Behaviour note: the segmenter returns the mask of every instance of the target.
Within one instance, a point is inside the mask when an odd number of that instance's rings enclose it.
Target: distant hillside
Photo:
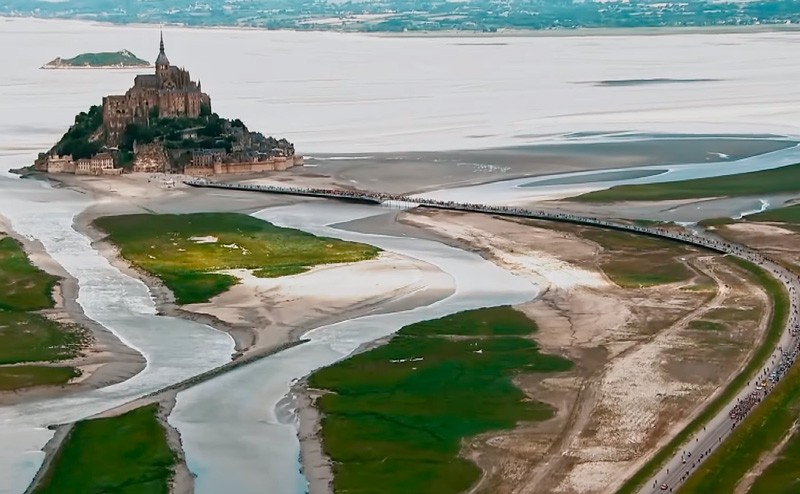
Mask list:
[[[115,52],[86,53],[67,59],[57,58],[44,65],[42,68],[52,69],[56,68],[112,68],[135,67],[148,67],[153,66],[147,61],[139,58],[129,51],[125,50]]]

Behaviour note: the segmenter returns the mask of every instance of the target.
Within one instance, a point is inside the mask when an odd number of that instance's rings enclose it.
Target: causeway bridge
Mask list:
[[[675,228],[651,227],[604,219],[549,211],[506,206],[494,206],[475,203],[464,203],[377,192],[366,192],[331,189],[290,187],[267,185],[214,182],[206,179],[184,181],[186,185],[199,188],[211,188],[255,192],[302,197],[322,198],[354,203],[370,204],[374,205],[397,204],[410,208],[417,207],[445,210],[481,213],[499,216],[516,217],[569,223],[623,231],[667,239],[708,249],[719,253],[736,255],[746,253],[752,257],[764,258],[759,254],[748,249],[709,235]]]
[[[738,424],[758,405],[771,389],[757,388],[758,376],[777,375],[776,381],[782,380],[800,352],[800,278],[780,263],[745,246],[728,241],[703,230],[692,230],[675,226],[649,226],[559,212],[514,207],[443,201],[428,198],[381,193],[315,188],[306,188],[213,182],[205,178],[184,182],[189,186],[329,199],[366,204],[408,207],[420,207],[550,221],[597,227],[666,239],[732,256],[757,265],[782,284],[789,298],[788,312],[782,315],[785,319],[784,329],[770,356],[759,363],[760,367],[750,379],[747,385],[739,390],[702,429],[691,431],[693,435],[662,464],[659,471],[639,486],[638,494],[652,494],[677,491],[682,483],[699,467],[700,463],[727,438]],[[753,403],[752,407],[733,413],[734,406],[741,402]],[[687,452],[691,453],[690,457],[683,456]]]
[[[211,188],[260,192],[264,192],[273,194],[306,197],[334,199],[347,202],[356,203],[362,203],[379,205],[385,202],[377,197],[371,195],[359,194],[337,194],[333,191],[327,191],[323,189],[284,187],[262,185],[240,184],[209,181],[205,179],[184,181],[185,184],[193,187],[204,188]]]

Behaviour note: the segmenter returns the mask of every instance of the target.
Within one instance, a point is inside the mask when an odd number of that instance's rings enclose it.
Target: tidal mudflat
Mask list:
[[[792,142],[788,147],[763,154],[745,157],[738,160],[712,163],[690,163],[666,166],[642,166],[619,170],[599,170],[563,173],[534,178],[508,180],[425,192],[424,196],[442,200],[457,200],[461,197],[481,197],[483,202],[502,204],[532,204],[543,201],[571,198],[582,194],[609,189],[617,185],[649,187],[667,187],[666,183],[722,177],[739,184],[743,179],[737,177],[743,174],[758,172],[770,176],[791,176],[794,165],[800,162],[800,146]],[[774,193],[785,192],[792,184],[777,187],[774,179],[764,191]],[[619,174],[617,180],[605,181],[609,173]],[[629,174],[659,171],[657,173],[636,177]],[[751,193],[756,194],[760,191],[756,189]]]

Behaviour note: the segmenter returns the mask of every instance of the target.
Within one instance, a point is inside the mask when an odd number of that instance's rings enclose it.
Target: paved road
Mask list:
[[[785,286],[790,299],[789,317],[780,339],[769,361],[729,403],[694,436],[664,465],[662,469],[639,490],[639,494],[675,492],[717,446],[718,447],[752,408],[743,403],[758,404],[794,361],[800,344],[798,320],[800,304],[800,278],[775,262],[748,248],[719,238],[705,231],[643,226],[590,217],[504,206],[492,206],[474,203],[463,203],[430,199],[420,196],[413,197],[380,193],[359,192],[314,188],[281,187],[260,185],[221,183],[201,179],[187,183],[192,186],[221,188],[260,192],[349,200],[382,204],[396,204],[417,205],[446,210],[465,211],[563,222],[621,230],[646,235],[671,239],[698,246],[743,259],[761,267]],[[735,417],[731,418],[731,412],[739,403],[744,409]]]
[[[642,494],[669,492],[677,492],[680,487],[706,458],[721,444],[746,415],[743,411],[735,418],[731,418],[730,413],[736,404],[749,399],[755,402],[756,406],[772,387],[772,381],[777,382],[795,360],[800,342],[798,338],[798,313],[800,290],[800,278],[773,261],[743,247],[727,244],[730,253],[760,266],[781,282],[786,288],[790,300],[789,317],[780,339],[769,361],[747,385],[705,427],[688,441],[638,492]],[[714,238],[706,234],[701,234],[710,239]],[[768,386],[762,386],[765,380]]]

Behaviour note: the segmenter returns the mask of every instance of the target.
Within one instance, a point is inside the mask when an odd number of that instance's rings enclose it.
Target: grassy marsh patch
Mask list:
[[[605,230],[597,228],[584,228],[580,234],[582,237],[595,242],[607,249],[619,251],[630,250],[638,250],[643,251],[664,249],[668,248],[680,251],[685,251],[689,250],[679,243],[648,236],[613,230]]]
[[[231,269],[252,269],[255,276],[272,277],[301,273],[316,265],[359,261],[374,258],[380,250],[372,246],[312,235],[298,230],[278,227],[248,215],[233,213],[198,213],[181,215],[155,215],[143,214],[103,217],[95,220],[95,225],[109,234],[109,239],[118,246],[123,257],[138,267],[160,278],[174,293],[178,303],[184,304],[208,301],[212,297],[225,291],[237,282],[235,277],[213,272]]]
[[[1,237],[0,242],[0,284],[3,288],[0,292],[0,366],[11,364],[60,361],[77,357],[88,340],[87,334],[78,327],[53,321],[36,312],[53,307],[52,291],[59,279],[35,267],[28,258],[21,244],[11,237]],[[62,385],[80,374],[78,370],[70,367],[26,366],[0,367],[0,391],[16,390],[37,385]]]
[[[800,435],[795,431],[792,437],[774,461],[758,476],[748,492],[750,494],[766,493],[775,494],[795,494],[800,491],[800,477],[797,473],[800,469]],[[796,414],[800,413],[800,409],[795,402],[792,411]]]
[[[0,367],[0,391],[13,391],[33,386],[60,385],[66,384],[72,379],[80,376],[80,372],[76,369],[72,367],[56,367],[46,366],[26,365],[24,366],[16,366]]]
[[[535,323],[521,312],[503,306],[483,309],[466,313],[459,313],[433,320],[424,321],[402,328],[402,334],[408,336],[458,335],[463,336],[527,336],[536,330]]]
[[[602,269],[618,286],[625,288],[647,287],[684,281],[688,280],[693,273],[680,263],[660,262],[654,259],[650,262],[645,262],[641,259],[622,258],[611,260],[602,263]]]
[[[554,412],[548,405],[528,399],[512,382],[513,376],[521,372],[552,372],[568,370],[573,365],[562,357],[540,354],[535,341],[525,337],[536,330],[535,324],[510,307],[470,311],[405,327],[387,344],[317,371],[309,379],[310,386],[333,391],[319,398],[318,405],[324,414],[322,433],[324,448],[334,462],[336,492],[374,492],[377,485],[386,493],[455,493],[465,490],[478,479],[480,471],[473,463],[459,456],[462,441],[484,432],[512,428],[518,421],[536,421],[550,418]]]
[[[80,351],[86,344],[87,335],[79,328],[55,322],[39,314],[23,312],[10,312],[0,310],[0,364],[12,364],[26,362],[49,362],[74,358],[79,355]]]
[[[756,221],[781,222],[795,224],[800,224],[800,204],[786,207],[775,209],[747,216],[747,221]]]
[[[49,308],[53,306],[52,291],[57,282],[58,278],[36,268],[29,260],[20,243],[10,237],[0,238],[0,284],[3,288],[0,292],[0,309],[19,311],[31,311]]]
[[[761,310],[757,308],[720,307],[720,308],[711,309],[704,315],[710,319],[719,320],[729,322],[734,322],[752,320],[757,320],[761,315]]]
[[[604,249],[600,267],[613,282],[624,288],[637,288],[686,281],[693,277],[694,273],[678,260],[678,256],[690,254],[691,250],[677,243],[623,232],[595,229],[584,229],[579,233],[582,237],[597,243]]]
[[[116,417],[82,421],[77,423],[57,453],[49,469],[38,488],[34,490],[35,494],[163,494],[169,494],[169,483],[176,457],[167,444],[166,432],[157,419],[157,405],[149,405]]]
[[[695,199],[711,197],[725,197],[783,193],[800,191],[800,164],[762,171],[715,177],[672,182],[635,185],[621,185],[604,190],[587,193],[570,199],[574,201],[587,202],[652,201]]]
[[[707,331],[721,331],[726,329],[726,325],[722,323],[716,321],[702,320],[693,320],[688,323],[688,329]]]

